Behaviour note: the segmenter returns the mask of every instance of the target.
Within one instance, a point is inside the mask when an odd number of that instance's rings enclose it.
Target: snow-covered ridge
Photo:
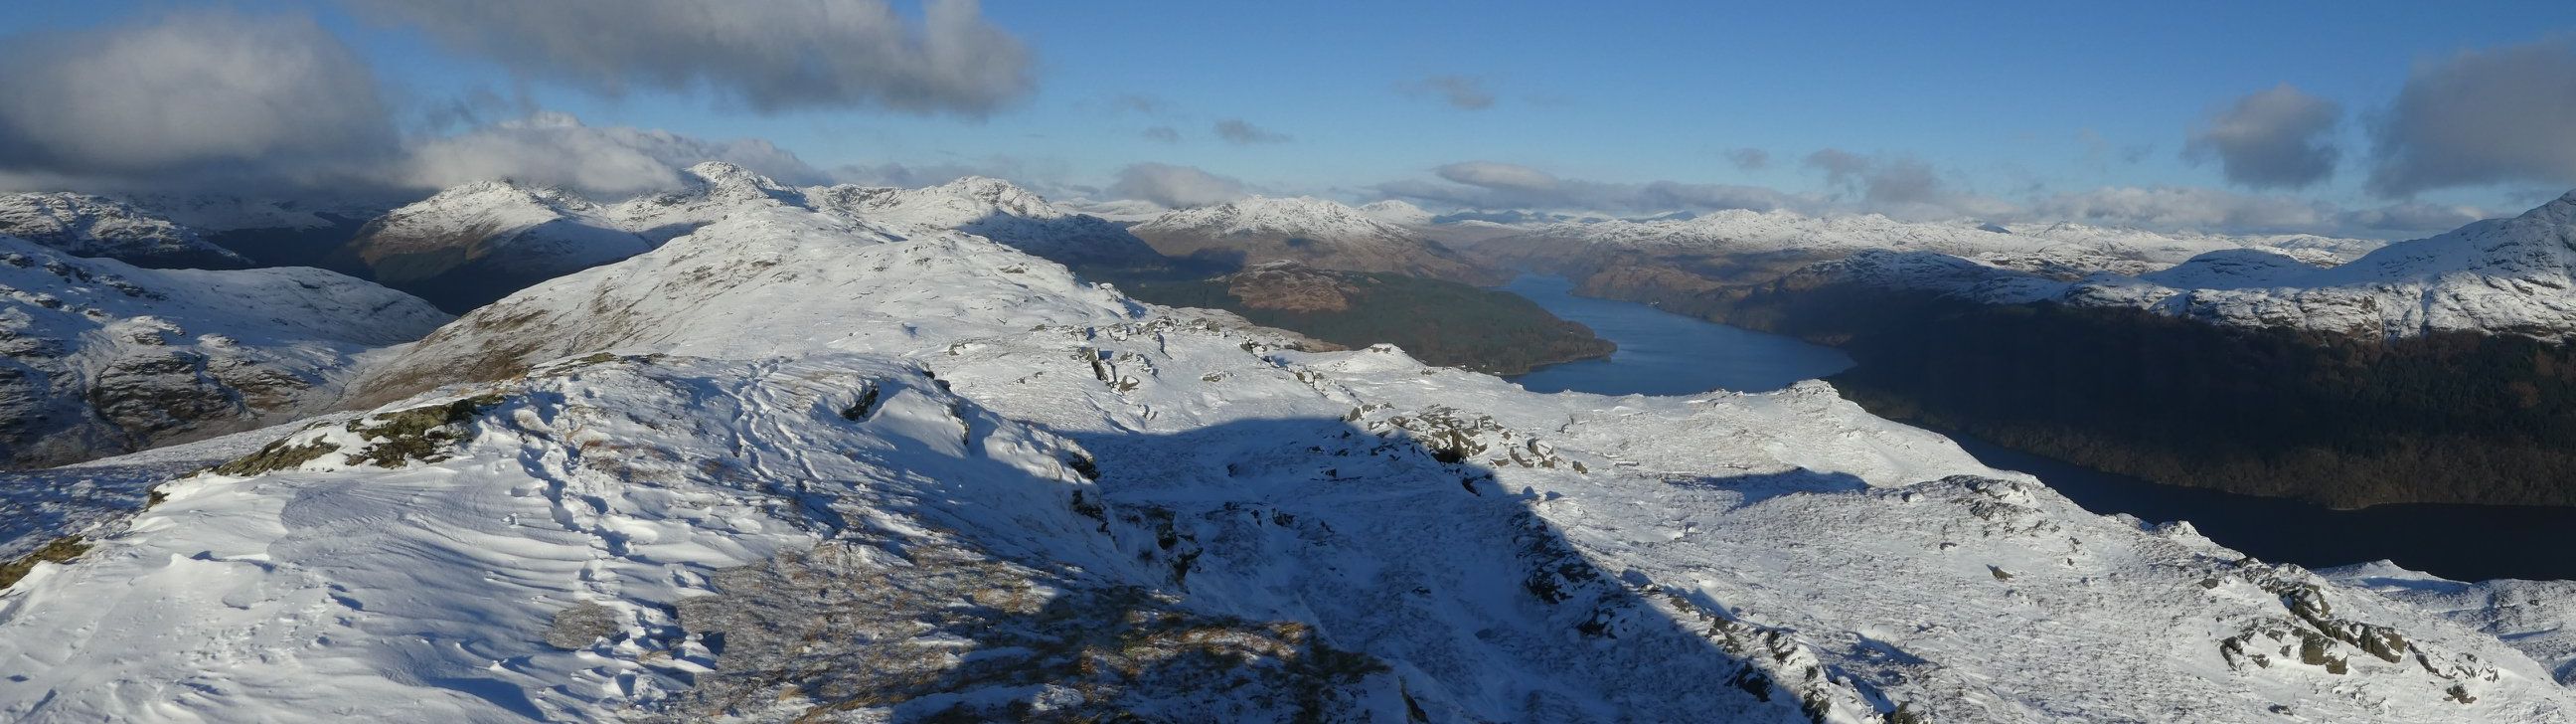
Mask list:
[[[1861,255],[1829,268],[1828,273],[1887,287],[1933,290],[1983,302],[2012,303],[2053,300],[2076,304],[2131,307],[2236,326],[2293,328],[2374,337],[2407,337],[2433,332],[2478,332],[2563,340],[2576,328],[2576,218],[2576,192],[2515,217],[2476,222],[2442,235],[2388,245],[2339,266],[2317,267],[2257,250],[2224,250],[2201,254],[2170,268],[2135,276],[2100,274],[2067,283],[2013,271],[1893,253]]]
[[[74,193],[24,193],[0,196],[0,235],[17,237],[83,257],[109,258],[144,267],[233,269],[250,266],[252,261],[205,239],[197,231],[154,216],[122,201]]]
[[[845,186],[790,188],[728,163],[705,162],[686,169],[689,187],[605,204],[557,189],[531,188],[500,181],[465,184],[387,214],[352,243],[350,251],[374,269],[379,280],[420,293],[453,309],[470,308],[538,281],[630,257],[747,208],[791,208],[864,219],[903,232],[965,229],[1062,261],[1142,266],[1160,260],[1148,247],[1110,222],[1057,209],[1032,193],[996,179],[970,178],[922,190]]]
[[[1003,180],[970,176],[941,185],[915,189],[845,185],[804,189],[807,205],[818,210],[834,210],[917,233],[953,230],[983,236],[1044,258],[1066,264],[1095,264],[1130,268],[1156,265],[1163,261],[1161,255],[1122,226],[1099,217],[1063,210],[1033,193]]]
[[[1309,197],[1286,198],[1252,197],[1224,204],[1176,210],[1132,226],[1130,230],[1165,255],[1177,257],[1210,256],[1251,264],[1273,261],[1295,261],[1319,268],[1347,271],[1388,272],[1480,283],[1498,281],[1499,274],[1467,259],[1419,233],[1339,202]]]
[[[1700,214],[1687,219],[1550,224],[1520,235],[1491,239],[1478,247],[1524,256],[1568,256],[1620,252],[1654,255],[1727,255],[1792,253],[1836,257],[1872,250],[1929,252],[1992,261],[2017,268],[2139,271],[2179,263],[2199,254],[2235,249],[2265,249],[2321,264],[2350,260],[2380,246],[2381,242],[2302,235],[2238,236],[2166,233],[2068,223],[2001,225],[1968,221],[1905,222],[1875,214],[1810,216],[1788,211],[1725,210]]]
[[[360,351],[416,339],[450,318],[417,299],[349,277],[311,268],[216,271],[143,269],[109,259],[86,259],[10,237],[0,237],[0,391],[0,456],[11,466],[55,464],[255,427],[316,412],[337,397],[342,374]]]

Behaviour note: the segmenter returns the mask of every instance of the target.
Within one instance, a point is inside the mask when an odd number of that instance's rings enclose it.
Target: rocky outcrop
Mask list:
[[[417,299],[345,276],[308,268],[225,271],[155,271],[104,259],[82,259],[12,238],[0,237],[0,361],[0,451],[0,461],[11,467],[49,466],[225,433],[318,411],[335,396],[339,375],[358,352],[422,335],[448,318]]]
[[[239,269],[251,266],[251,260],[207,240],[202,234],[117,200],[74,193],[29,193],[0,196],[0,236],[13,236],[82,257],[108,258],[147,268]]]

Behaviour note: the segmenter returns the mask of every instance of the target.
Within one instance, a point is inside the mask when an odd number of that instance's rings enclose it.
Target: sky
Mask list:
[[[843,0],[275,0],[253,3],[96,0],[12,8],[0,31],[0,183],[15,187],[305,190],[378,186],[425,190],[484,177],[510,177],[613,195],[674,184],[687,162],[722,158],[798,183],[932,184],[968,173],[1006,177],[1061,199],[1195,205],[1252,193],[1411,201],[1427,208],[1529,208],[1633,215],[1732,208],[2017,221],[2073,220],[2175,230],[2311,232],[2394,238],[2441,230],[2480,216],[2514,213],[2576,187],[2576,16],[2555,3],[1902,3],[1502,2],[1106,3]]]

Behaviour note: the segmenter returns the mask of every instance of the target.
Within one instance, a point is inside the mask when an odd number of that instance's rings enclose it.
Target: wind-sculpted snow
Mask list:
[[[112,260],[84,259],[10,237],[0,237],[0,373],[0,456],[10,468],[59,464],[256,427],[318,412],[337,397],[342,376],[357,353],[414,339],[450,319],[415,298],[345,276],[308,268],[219,271],[142,269]]]
[[[2576,703],[2543,664],[2483,631],[2301,570],[2251,561],[2188,530],[2090,515],[2028,476],[1984,468],[1943,437],[1874,418],[1820,382],[1771,393],[1663,397],[1532,394],[1496,377],[1422,365],[1394,347],[1300,353],[1293,338],[1221,314],[1144,306],[1019,251],[960,233],[916,233],[786,206],[750,204],[644,255],[561,278],[477,310],[373,369],[358,389],[374,411],[293,430],[208,472],[160,486],[163,502],[130,519],[74,529],[0,599],[0,672],[0,711],[29,720],[660,719],[672,720],[1625,721],[2568,721]]]
[[[69,193],[30,193],[0,196],[0,236],[14,236],[78,256],[109,258],[144,267],[172,268],[236,269],[252,265],[249,259],[204,239],[197,231],[154,216],[125,203],[100,197]]]

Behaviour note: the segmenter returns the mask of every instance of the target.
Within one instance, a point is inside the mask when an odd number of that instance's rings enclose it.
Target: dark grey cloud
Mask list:
[[[1766,210],[1814,205],[1816,199],[1793,196],[1763,187],[1659,181],[1644,183],[1610,183],[1560,178],[1541,170],[1517,164],[1475,161],[1444,165],[1434,171],[1440,180],[1406,180],[1382,184],[1375,189],[1381,195],[1458,208],[1489,209],[1519,209],[1637,214],[1735,209]]]
[[[1106,193],[1115,198],[1143,200],[1169,208],[1183,208],[1218,204],[1243,198],[1250,192],[1242,181],[1210,173],[1194,167],[1155,163],[1140,163],[1123,168]]]
[[[1178,130],[1170,126],[1153,126],[1142,131],[1142,135],[1147,139],[1165,143],[1178,143],[1181,139],[1181,135]]]
[[[0,38],[0,134],[0,169],[18,174],[85,178],[97,183],[322,184],[397,154],[400,139],[393,117],[369,68],[353,50],[308,18],[210,11],[178,14],[138,24]]]
[[[1752,171],[1767,168],[1770,162],[1770,154],[1764,150],[1756,148],[1740,148],[1727,152],[1726,156],[1728,160],[1740,170]]]
[[[735,2],[702,0],[340,0],[372,18],[414,26],[454,49],[490,58],[522,76],[550,80],[617,97],[636,89],[706,93],[764,113],[813,108],[872,107],[919,113],[986,114],[1026,95],[1034,86],[1031,54],[1018,39],[985,21],[975,0],[927,0],[918,26],[909,22],[886,0],[770,0]]]
[[[2508,183],[2544,183],[2560,188],[2576,184],[2576,35],[2564,34],[2531,43],[2462,53],[2417,66],[2386,113],[2374,125],[2374,164],[2368,185],[2376,193],[2404,197],[2429,189]]]
[[[2196,163],[2216,158],[2228,182],[2254,188],[2299,189],[2322,182],[2334,174],[2341,152],[2330,136],[2344,115],[2339,103],[2305,93],[2286,83],[2243,97],[2211,117],[2189,136],[2181,155]]]
[[[1214,123],[1213,131],[1220,138],[1235,145],[1245,145],[1286,142],[1293,139],[1288,135],[1259,127],[1240,119],[1225,119]]]
[[[1497,97],[1486,88],[1483,80],[1479,77],[1456,75],[1437,75],[1399,84],[1398,89],[1411,96],[1436,99],[1454,108],[1466,110],[1482,110],[1494,107]]]

